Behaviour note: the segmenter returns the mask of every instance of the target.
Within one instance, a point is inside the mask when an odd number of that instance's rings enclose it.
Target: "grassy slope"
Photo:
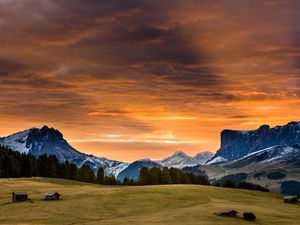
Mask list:
[[[211,187],[186,185],[153,186],[137,187],[110,187],[56,179],[35,178],[33,179],[0,179],[0,224],[105,224],[111,225],[116,224],[120,225],[125,224],[141,224],[145,225],[156,224],[172,225],[181,224],[189,225],[196,224],[228,224],[232,225],[255,224],[300,224],[299,216],[300,214],[300,204],[295,205],[283,204],[280,196],[272,194],[259,192]],[[240,212],[248,210],[255,212],[259,219],[254,223],[248,222],[238,218],[225,218],[214,216],[213,212],[220,210],[233,208]],[[19,203],[11,204],[11,191],[28,191],[31,201]],[[54,190],[62,193],[63,199],[59,201],[46,201],[42,200],[43,193],[50,190]]]

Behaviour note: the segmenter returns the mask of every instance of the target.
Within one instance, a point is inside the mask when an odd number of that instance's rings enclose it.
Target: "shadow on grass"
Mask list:
[[[2,203],[1,205],[11,205],[20,204],[25,203],[23,204],[29,203],[33,204],[34,202],[34,200],[30,199],[29,199],[25,201],[21,201],[13,202],[11,201]]]

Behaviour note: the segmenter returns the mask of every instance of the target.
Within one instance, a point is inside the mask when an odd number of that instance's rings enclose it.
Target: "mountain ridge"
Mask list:
[[[222,157],[228,160],[233,160],[244,156],[250,153],[276,145],[292,145],[300,143],[300,122],[292,121],[285,125],[281,126],[276,126],[272,128],[268,125],[261,125],[258,129],[245,131],[236,130],[232,130],[226,129],[221,132],[221,147],[216,153],[215,157]]]
[[[60,162],[68,161],[80,167],[84,164],[87,164],[96,172],[100,166],[105,170],[106,174],[111,175],[116,175],[128,165],[128,163],[120,162],[115,160],[111,160],[103,157],[98,157],[81,152],[72,147],[64,138],[62,133],[60,131],[53,128],[49,128],[48,126],[44,126],[41,128],[33,128],[19,132],[13,134],[5,137],[0,137],[0,144],[7,146],[13,150],[22,153],[26,154],[30,154],[36,157],[44,154],[51,155],[55,155]]]
[[[107,175],[113,175],[118,178],[119,173],[124,170],[130,165],[139,162],[140,167],[143,165],[148,166],[146,165],[158,164],[162,167],[165,166],[181,168],[190,165],[204,164],[203,162],[212,157],[212,153],[207,152],[199,153],[192,157],[189,156],[182,151],[177,151],[172,155],[162,160],[141,159],[130,163],[123,162],[115,160],[111,160],[104,157],[99,157],[81,152],[72,147],[64,138],[63,134],[55,128],[44,125],[42,128],[32,128],[11,134],[5,137],[0,137],[0,144],[8,147],[15,151],[26,154],[30,154],[36,157],[44,154],[56,156],[60,162],[68,161],[80,167],[84,164],[89,165],[96,173],[99,167],[102,167]],[[179,163],[161,163],[161,161],[168,159],[173,159],[172,156],[180,156],[185,156],[185,159]],[[135,173],[134,177],[136,177]]]

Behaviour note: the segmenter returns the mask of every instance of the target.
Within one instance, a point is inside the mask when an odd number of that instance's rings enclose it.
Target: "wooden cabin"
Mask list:
[[[59,200],[60,196],[61,195],[57,192],[48,192],[44,194],[45,198],[45,200]]]
[[[236,217],[236,216],[238,212],[234,210],[226,210],[228,211],[224,211],[213,213],[218,216],[229,217]]]
[[[12,202],[24,201],[28,200],[28,196],[27,192],[13,192],[12,195]]]
[[[284,202],[285,203],[296,203],[298,200],[298,196],[286,196],[283,198]]]

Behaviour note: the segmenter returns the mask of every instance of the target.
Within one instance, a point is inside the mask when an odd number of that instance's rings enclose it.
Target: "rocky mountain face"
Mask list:
[[[75,149],[71,146],[68,143],[63,137],[62,133],[55,129],[45,126],[40,129],[34,128],[13,134],[7,137],[0,138],[0,144],[6,146],[7,146],[13,150],[18,151],[25,154],[30,154],[36,157],[44,154],[51,155],[55,155],[60,162],[68,161],[75,164],[80,167],[84,164],[88,164],[96,172],[100,166],[104,168],[105,172],[110,175],[116,175],[128,165],[127,163],[120,162],[103,158],[96,157],[92,155],[88,155],[80,152]]]
[[[211,181],[224,181],[228,179],[232,181],[245,181],[265,187],[276,193],[283,193],[282,186],[283,182],[286,185],[293,181],[300,181],[300,144],[296,144],[291,146],[285,145],[277,145],[260,150],[249,154],[238,159],[219,163],[201,166],[198,169],[205,171]]]
[[[213,154],[209,152],[201,152],[194,156],[189,156],[183,152],[181,151],[177,151],[172,155],[160,161],[156,161],[159,163],[164,166],[169,167],[182,168],[187,166],[202,165],[203,165],[213,157]]]
[[[138,160],[130,164],[127,168],[120,172],[117,178],[119,181],[123,181],[126,178],[137,180],[139,176],[140,169],[143,167],[154,168],[154,167],[161,168],[162,168],[162,164],[161,166],[159,163],[152,161],[149,159],[141,159],[143,160]]]
[[[271,129],[268,125],[264,125],[255,130],[245,131],[227,130],[223,130],[221,134],[221,145],[220,149],[216,153],[215,157],[221,157],[228,160],[231,160],[243,157],[250,153],[276,145],[292,145],[300,143],[300,122],[291,122],[286,125],[282,126],[277,126]]]
[[[274,169],[278,168],[285,169],[300,168],[300,145],[297,144],[292,146],[282,145],[278,145],[254,152],[236,160],[231,161],[222,163],[223,168],[228,169],[241,169],[244,171],[249,171],[249,172],[266,169]]]

